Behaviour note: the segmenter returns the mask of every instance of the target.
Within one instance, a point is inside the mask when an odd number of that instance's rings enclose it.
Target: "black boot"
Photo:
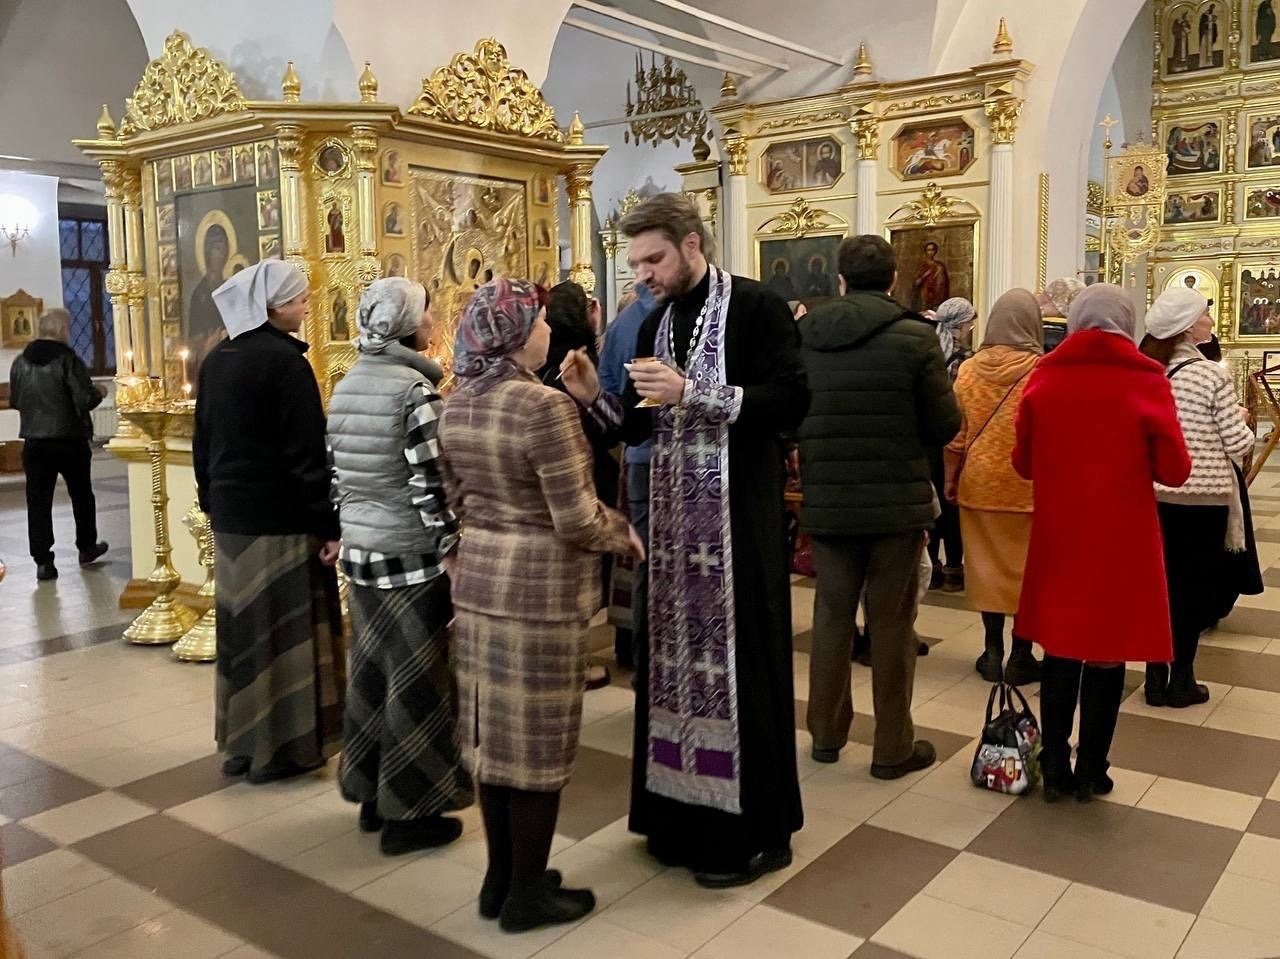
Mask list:
[[[1145,672],[1144,693],[1145,702],[1148,706],[1158,708],[1166,706],[1169,681],[1169,667],[1167,663],[1147,663]]]
[[[1207,703],[1211,697],[1207,686],[1196,682],[1192,665],[1175,662],[1171,670],[1166,697],[1167,705],[1171,708],[1182,708]]]
[[[1042,744],[1041,759],[1045,802],[1053,803],[1066,794],[1076,792],[1075,776],[1072,771],[1070,740],[1076,706],[1080,697],[1082,662],[1045,655],[1043,663],[1043,672],[1040,691]]]
[[[1089,802],[1096,795],[1106,795],[1114,789],[1114,783],[1107,773],[1110,767],[1108,756],[1115,733],[1120,706],[1124,695],[1124,666],[1108,667],[1084,666],[1080,690],[1081,723],[1075,775],[1079,802]]]
[[[1006,683],[1016,686],[1029,685],[1040,681],[1042,677],[1042,664],[1033,655],[1031,641],[1018,638],[1015,636],[1012,641],[1012,650],[1003,674]]]
[[[402,855],[411,852],[447,845],[460,837],[463,829],[461,821],[453,817],[434,815],[412,820],[387,820],[382,830],[380,844],[382,854],[390,856]]]
[[[379,815],[377,799],[361,803],[359,813],[359,827],[362,832],[369,833],[378,832],[384,827],[384,819]]]
[[[976,661],[975,668],[985,681],[992,683],[1002,682],[1004,678],[1003,666],[1004,652],[1004,615],[997,613],[983,612],[981,616],[985,629],[985,648]]]
[[[871,667],[871,640],[869,629],[860,630],[855,626],[855,632],[850,661],[867,667]]]

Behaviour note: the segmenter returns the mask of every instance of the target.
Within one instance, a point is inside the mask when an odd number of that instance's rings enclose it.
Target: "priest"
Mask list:
[[[639,659],[630,829],[648,837],[648,851],[665,864],[689,867],[701,885],[719,889],[746,884],[791,863],[790,838],[804,823],[796,765],[790,588],[783,505],[784,461],[781,434],[799,428],[810,402],[795,323],[785,301],[755,280],[734,276],[708,262],[709,240],[697,208],[679,193],[654,196],[621,221],[637,283],[651,292],[658,306],[641,325],[622,396],[604,393],[587,357],[570,353],[562,367],[565,385],[580,403],[630,445],[652,437],[650,538],[649,643]]]

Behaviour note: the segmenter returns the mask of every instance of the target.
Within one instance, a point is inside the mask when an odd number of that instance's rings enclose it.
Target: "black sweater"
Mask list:
[[[303,355],[308,346],[268,324],[233,339],[220,342],[208,355],[200,368],[193,445],[193,458],[201,508],[210,515],[215,532],[248,535],[313,534],[325,540],[339,539],[338,515],[329,497],[330,479],[325,443],[325,416],[315,375]]]

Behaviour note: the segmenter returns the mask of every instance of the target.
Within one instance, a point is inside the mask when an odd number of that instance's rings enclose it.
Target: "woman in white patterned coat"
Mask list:
[[[1156,486],[1172,625],[1174,657],[1172,667],[1158,662],[1147,665],[1145,695],[1148,705],[1181,708],[1209,701],[1209,689],[1195,680],[1194,665],[1200,634],[1221,619],[1241,592],[1262,592],[1245,488],[1237,468],[1256,440],[1238,406],[1230,379],[1220,366],[1205,359],[1196,346],[1212,336],[1213,325],[1206,297],[1191,289],[1179,286],[1162,293],[1148,313],[1141,351],[1164,365],[1174,393],[1178,416],[1193,466],[1189,479],[1178,489]]]

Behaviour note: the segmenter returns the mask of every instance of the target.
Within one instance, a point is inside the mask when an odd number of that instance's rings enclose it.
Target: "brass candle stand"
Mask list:
[[[216,660],[216,613],[214,567],[214,543],[210,518],[199,508],[198,501],[192,504],[185,515],[183,522],[197,542],[199,564],[206,568],[206,578],[197,595],[209,601],[209,608],[173,648],[174,659],[187,662],[210,662]]]
[[[175,600],[172,595],[180,583],[180,576],[172,564],[166,509],[168,501],[165,471],[165,441],[169,417],[175,415],[163,406],[149,405],[122,409],[119,414],[149,437],[147,448],[151,468],[153,513],[156,563],[147,581],[156,593],[155,599],[124,632],[124,638],[131,643],[149,645],[173,643],[189,631],[198,619],[196,612]]]

